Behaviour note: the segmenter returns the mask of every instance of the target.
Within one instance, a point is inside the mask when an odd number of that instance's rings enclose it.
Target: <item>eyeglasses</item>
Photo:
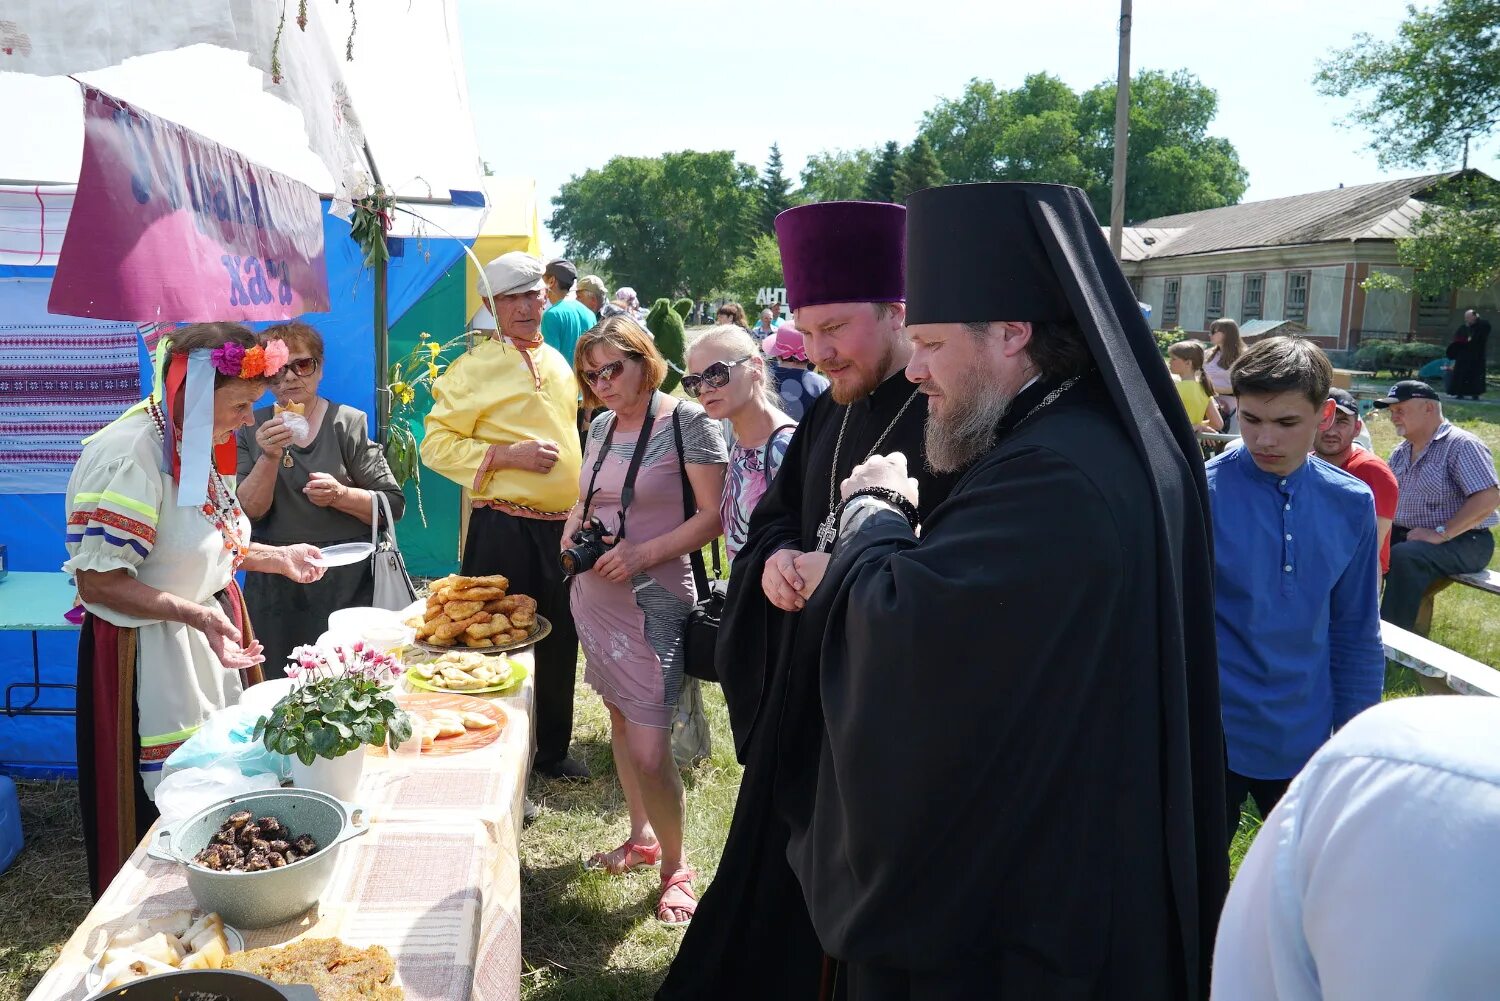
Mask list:
[[[278,373],[281,378],[290,373],[294,373],[301,378],[306,378],[312,375],[317,369],[319,364],[317,360],[311,357],[290,359]]]
[[[721,389],[729,383],[732,369],[748,361],[752,357],[747,355],[732,362],[716,362],[706,367],[701,374],[686,375],[681,381],[684,391],[695,400],[706,389]]]
[[[586,382],[591,385],[596,385],[605,381],[612,381],[620,376],[623,371],[625,364],[624,360],[615,360],[595,370],[584,370],[580,373]]]

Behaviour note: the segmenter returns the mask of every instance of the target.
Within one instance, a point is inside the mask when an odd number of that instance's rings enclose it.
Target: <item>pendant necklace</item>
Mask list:
[[[837,516],[839,508],[837,501],[839,458],[849,418],[850,407],[846,405],[836,441],[829,481],[829,491],[828,514],[819,526],[816,538],[818,552],[830,551],[837,532]],[[879,437],[861,462],[866,461],[878,450],[920,392],[919,388],[914,388],[898,412]]]

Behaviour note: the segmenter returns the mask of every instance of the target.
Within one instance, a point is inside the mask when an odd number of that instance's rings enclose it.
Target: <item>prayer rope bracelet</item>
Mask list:
[[[917,507],[906,496],[890,488],[872,486],[860,489],[845,499],[840,507],[840,522],[844,510],[856,499],[862,497],[870,497],[883,502],[896,509],[907,521],[914,531],[920,523],[920,515]]]

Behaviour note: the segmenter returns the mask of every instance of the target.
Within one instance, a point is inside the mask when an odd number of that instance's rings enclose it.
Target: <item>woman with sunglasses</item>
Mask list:
[[[262,336],[284,340],[290,358],[271,387],[278,406],[256,409],[254,426],[238,431],[238,499],[252,526],[252,540],[272,545],[311,543],[321,547],[370,539],[373,491],[384,493],[395,519],[403,515],[405,500],[380,447],[369,440],[365,412],[321,398],[318,391],[323,371],[324,343],[316,328],[293,321],[268,328]],[[287,660],[295,646],[314,643],[326,629],[329,614],[345,607],[370,605],[373,599],[373,562],[368,560],[347,566],[330,568],[318,583],[301,587],[278,575],[250,572],[246,579],[246,603],[258,637],[265,649],[267,678],[284,677]],[[305,435],[293,434],[298,421],[287,421],[298,409],[306,423]]]
[[[734,435],[720,510],[729,561],[733,560],[747,537],[750,515],[774,478],[797,424],[783,409],[767,364],[749,333],[737,326],[714,326],[699,336],[690,347],[685,360],[689,373],[681,380],[685,393],[699,401],[710,418],[729,421]]]
[[[650,336],[628,316],[606,318],[579,340],[574,366],[588,406],[610,408],[591,423],[580,478],[580,498],[564,528],[562,549],[574,546],[573,535],[584,523],[597,518],[606,529],[606,548],[593,567],[571,578],[570,601],[586,662],[585,679],[609,709],[614,762],[630,810],[630,835],[620,847],[594,855],[587,865],[614,874],[659,864],[662,889],[655,914],[661,922],[677,926],[690,920],[697,902],[683,845],[684,791],[671,748],[671,724],[683,681],[682,633],[696,597],[688,556],[720,535],[719,508],[727,458],[720,425],[695,404],[658,391],[668,366]],[[627,474],[640,448],[632,496],[622,518],[621,501]],[[694,513],[685,518],[684,477]]]

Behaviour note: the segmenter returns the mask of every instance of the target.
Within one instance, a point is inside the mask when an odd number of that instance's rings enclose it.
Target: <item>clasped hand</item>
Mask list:
[[[904,496],[915,506],[919,501],[919,488],[916,480],[909,475],[906,456],[900,452],[894,452],[886,456],[873,456],[854,468],[841,485],[841,497],[847,500],[853,493],[872,488],[890,489]]]

